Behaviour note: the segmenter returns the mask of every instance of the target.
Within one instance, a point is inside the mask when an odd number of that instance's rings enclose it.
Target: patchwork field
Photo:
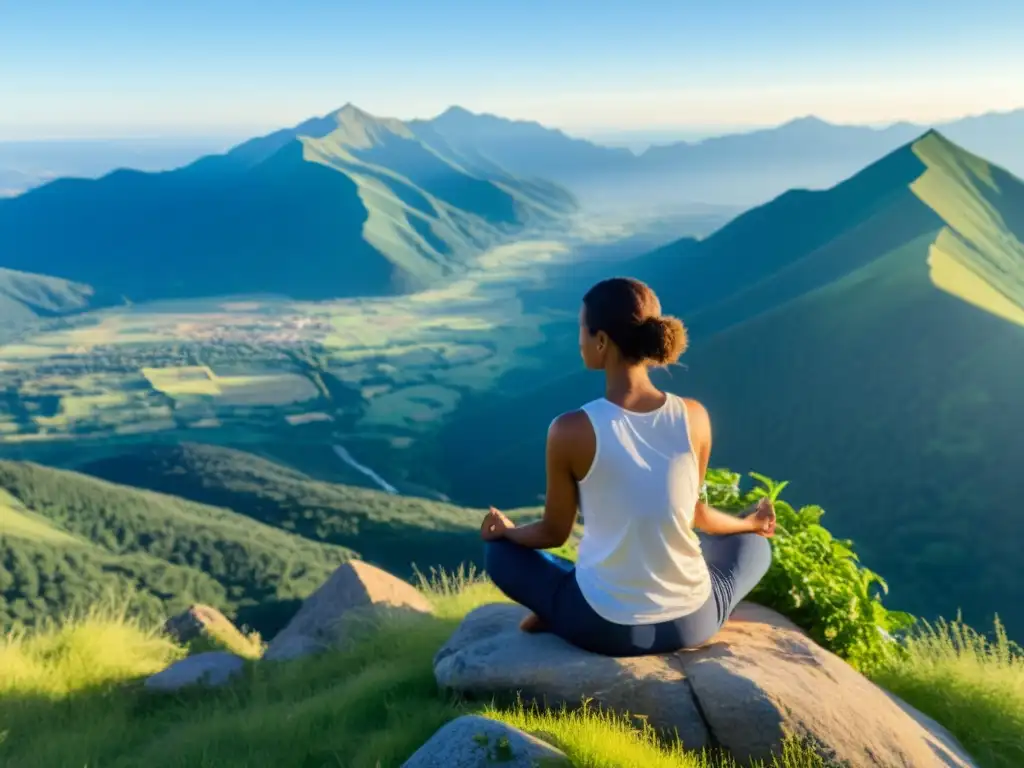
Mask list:
[[[281,297],[251,296],[158,302],[120,307],[35,323],[0,347],[0,455],[46,461],[78,449],[111,450],[123,442],[192,439],[230,444],[384,441],[392,448],[409,448],[470,395],[501,390],[505,373],[537,366],[531,351],[545,343],[545,325],[563,319],[566,313],[526,307],[522,290],[544,286],[548,267],[572,265],[580,242],[604,247],[624,236],[621,226],[592,224],[582,226],[577,245],[557,240],[536,240],[498,247],[482,256],[477,272],[437,289],[398,297],[298,303]]]

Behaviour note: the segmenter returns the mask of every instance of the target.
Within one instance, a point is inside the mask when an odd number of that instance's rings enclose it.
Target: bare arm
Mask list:
[[[571,534],[577,517],[578,503],[577,479],[573,473],[574,452],[587,442],[584,430],[592,430],[585,414],[575,412],[562,415],[552,423],[547,435],[546,456],[546,486],[545,507],[542,519],[530,524],[505,530],[504,537],[508,540],[530,549],[547,549],[563,545]]]
[[[706,503],[702,495],[696,504],[694,522],[695,526],[706,533],[714,535],[722,535],[755,532],[758,528],[753,519],[749,517],[739,517],[718,510]],[[702,489],[705,483],[712,442],[710,419],[704,406],[693,400],[685,400],[693,449],[697,455],[699,467],[699,482]]]

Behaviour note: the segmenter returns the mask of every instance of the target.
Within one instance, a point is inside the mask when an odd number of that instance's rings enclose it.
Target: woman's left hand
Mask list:
[[[776,515],[773,503],[769,498],[765,497],[759,500],[752,513],[748,515],[746,519],[750,522],[752,532],[767,538],[773,537],[775,533],[776,523]]]
[[[504,537],[506,531],[515,527],[514,523],[503,513],[492,506],[484,519],[481,528],[481,537],[487,541],[495,541]]]

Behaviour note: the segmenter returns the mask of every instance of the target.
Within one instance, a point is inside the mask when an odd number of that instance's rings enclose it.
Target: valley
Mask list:
[[[554,268],[572,269],[580,258],[612,263],[641,248],[653,235],[606,226],[582,222],[556,240],[521,241],[487,250],[464,277],[425,291],[394,297],[373,297],[312,302],[271,295],[198,298],[128,305],[21,324],[0,348],[0,450],[4,455],[51,461],[84,450],[111,450],[150,439],[196,439],[233,444],[283,443],[322,443],[327,436],[340,434],[345,441],[384,441],[397,452],[452,414],[467,394],[496,391],[503,375],[532,364],[523,351],[543,344],[547,326],[565,319],[567,313],[525,306],[521,293],[529,289],[543,291]]]

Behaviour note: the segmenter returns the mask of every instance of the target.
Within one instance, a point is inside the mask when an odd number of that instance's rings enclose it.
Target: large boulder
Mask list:
[[[482,716],[468,715],[452,721],[441,728],[403,764],[403,768],[492,768],[497,764],[509,768],[556,768],[560,767],[571,768],[572,764],[564,753],[550,745],[509,725]]]
[[[385,615],[413,615],[430,613],[431,605],[422,593],[409,584],[380,569],[361,561],[353,560],[341,565],[326,582],[305,600],[297,613],[283,630],[273,639],[262,658],[270,660],[288,660],[331,648],[342,647],[358,627],[362,628]]]
[[[853,766],[971,766],[971,759],[947,730],[865,678],[837,656],[817,645],[788,620],[768,608],[745,603],[710,646],[692,652],[678,654],[686,678],[701,704],[702,712],[717,742],[739,759],[763,759],[777,751],[787,734],[814,744],[823,757]]]
[[[245,663],[243,659],[228,652],[214,651],[187,657],[171,665],[162,671],[148,678],[145,683],[145,688],[151,691],[170,692],[191,686],[200,686],[215,687],[223,685],[242,672]]]
[[[721,745],[741,761],[766,760],[781,753],[784,740],[791,736],[814,746],[823,757],[855,768],[880,766],[946,767],[974,765],[955,739],[943,728],[870,682],[839,658],[817,645],[789,621],[773,611],[751,604],[741,604],[732,619],[713,641],[698,651],[617,660],[586,653],[550,635],[529,635],[516,628],[526,611],[518,606],[495,604],[473,611],[435,658],[435,674],[439,685],[470,697],[507,697],[521,690],[527,699],[550,706],[572,705],[586,699],[618,712],[644,716],[658,731],[678,733],[687,748]]]
[[[495,698],[510,704],[519,696],[525,703],[553,709],[582,707],[584,702],[624,714],[645,717],[656,728],[676,731],[686,747],[697,749],[711,745],[709,734],[676,658],[671,656],[652,656],[618,659],[586,653],[549,634],[526,634],[517,627],[526,612],[519,605],[491,603],[470,613],[446,644],[434,655],[435,676],[440,688],[454,691],[468,698]]]

